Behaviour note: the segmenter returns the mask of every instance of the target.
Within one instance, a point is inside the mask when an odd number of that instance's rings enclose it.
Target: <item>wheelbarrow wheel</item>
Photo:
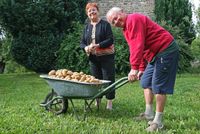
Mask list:
[[[53,91],[53,88],[52,91],[47,94],[43,103],[45,103],[44,107],[45,106],[46,111],[47,110],[51,110],[49,108],[49,105],[45,105],[49,102],[50,101],[56,96],[57,96],[57,93]]]
[[[66,113],[68,108],[68,99],[64,97],[62,98],[57,98],[57,96],[58,96],[56,92],[52,91],[53,92],[48,93],[45,99],[46,102],[48,102],[46,103],[51,102],[50,104],[45,106],[46,110],[51,111],[56,114],[57,114],[57,115],[62,113]]]
[[[50,104],[49,109],[51,111],[57,115],[64,113],[66,113],[68,108],[68,99],[63,97],[64,98],[57,98],[53,99],[52,103]]]

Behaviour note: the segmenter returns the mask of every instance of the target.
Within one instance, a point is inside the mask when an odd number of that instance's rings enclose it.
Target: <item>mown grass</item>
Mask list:
[[[5,133],[9,134],[13,133],[17,134],[26,133],[33,133],[42,134],[46,133],[59,134],[63,133],[72,134],[112,134],[140,134],[146,133],[144,129],[148,126],[146,121],[138,122],[134,121],[133,117],[137,115],[144,110],[144,105],[143,92],[140,87],[138,82],[127,84],[120,88],[116,92],[116,98],[114,101],[114,110],[110,111],[105,109],[107,99],[103,98],[99,112],[93,104],[92,107],[93,112],[87,113],[87,121],[77,121],[73,115],[72,107],[69,103],[69,108],[67,113],[62,115],[57,116],[50,112],[44,111],[46,110],[38,105],[44,98],[50,90],[50,88],[47,83],[36,74],[10,74],[8,75],[0,75],[0,133]],[[177,78],[174,95],[169,97],[166,105],[164,117],[165,129],[159,133],[176,134],[195,134],[200,133],[200,81],[200,75],[185,74],[177,76]],[[84,101],[79,99],[74,101],[76,108],[79,112],[80,115],[83,111]]]

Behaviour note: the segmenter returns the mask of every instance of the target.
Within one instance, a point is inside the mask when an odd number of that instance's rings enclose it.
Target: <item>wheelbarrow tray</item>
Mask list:
[[[101,80],[100,79],[101,83],[91,83],[79,82],[68,80],[57,78],[46,75],[40,75],[40,77],[46,80],[46,81],[53,90],[60,96],[62,96],[68,98],[74,98],[72,99],[79,98],[77,99],[86,98],[90,98],[101,92],[102,92],[103,89],[109,85],[110,81],[105,80]]]

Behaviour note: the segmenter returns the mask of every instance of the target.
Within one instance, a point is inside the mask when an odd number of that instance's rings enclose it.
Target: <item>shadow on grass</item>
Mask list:
[[[129,103],[124,104],[124,99],[122,103],[119,99],[118,101],[113,103],[113,109],[111,110],[106,109],[106,103],[104,100],[101,104],[98,110],[94,103],[90,106],[92,111],[88,110],[86,113],[86,118],[93,118],[104,119],[114,120],[123,118],[124,119],[130,119],[132,120],[134,116],[138,115],[137,111],[139,111],[142,109],[140,108],[132,106],[135,104],[127,104]],[[84,101],[82,100],[73,100],[74,102],[76,112],[78,116],[83,116],[84,112]],[[74,113],[73,108],[71,103],[69,101],[69,106],[66,113],[64,113],[62,114],[67,116],[70,115],[70,116],[73,115],[76,120]]]

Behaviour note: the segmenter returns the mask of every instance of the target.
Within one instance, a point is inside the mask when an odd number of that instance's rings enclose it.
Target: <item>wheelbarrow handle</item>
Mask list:
[[[108,86],[105,90],[108,88],[108,89],[116,87],[115,88],[115,90],[119,88],[129,82],[128,79],[128,77],[125,77],[121,78],[112,84]]]
[[[129,82],[128,77],[123,77],[122,79],[121,77],[119,84],[116,85],[115,89],[117,89]]]
[[[113,90],[115,90],[119,88],[125,84],[129,82],[128,79],[128,77],[125,77],[121,78],[112,84],[107,87],[103,90],[93,97],[93,98],[97,98],[101,96],[105,93],[110,90],[111,92],[113,88]]]

